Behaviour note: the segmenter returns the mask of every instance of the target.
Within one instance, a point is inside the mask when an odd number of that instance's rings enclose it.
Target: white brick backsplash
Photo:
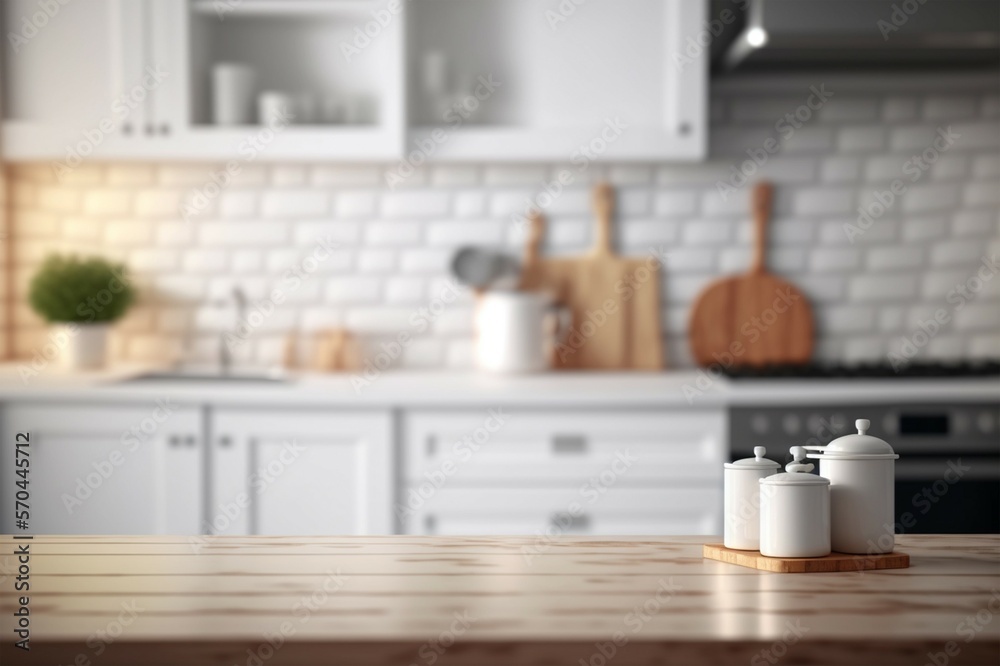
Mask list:
[[[972,96],[958,97],[954,96],[940,97],[935,96],[926,98],[923,107],[923,116],[926,120],[935,121],[947,120],[952,121],[971,118],[976,115],[978,100]]]
[[[918,109],[918,103],[915,97],[890,97],[884,100],[882,107],[882,118],[886,121],[892,123],[904,122],[913,120],[917,117]]]
[[[504,227],[502,222],[494,221],[463,221],[461,222],[433,222],[428,225],[426,239],[428,244],[434,246],[487,245],[497,245],[502,243],[504,236]]]
[[[382,214],[387,217],[400,217],[415,218],[438,217],[446,216],[449,212],[450,196],[447,192],[427,190],[416,192],[396,192],[383,195],[382,200]]]
[[[916,296],[918,288],[918,275],[913,273],[888,273],[877,275],[857,276],[850,279],[849,297],[856,302],[882,301],[892,301]]]
[[[793,203],[793,212],[797,215],[833,215],[850,213],[855,207],[855,193],[853,189],[828,187],[826,188],[805,188],[795,193]]]
[[[958,312],[947,295],[976,275],[982,257],[1000,251],[1000,96],[993,91],[952,93],[931,89],[889,95],[847,87],[792,134],[745,185],[722,197],[718,189],[768,136],[777,136],[774,123],[804,103],[801,93],[714,91],[709,160],[701,163],[600,163],[579,174],[572,164],[442,164],[420,168],[393,191],[383,178],[396,164],[245,163],[234,181],[203,201],[188,222],[180,205],[201,194],[224,164],[87,163],[59,181],[48,164],[13,164],[7,169],[7,194],[14,241],[14,348],[28,354],[44,335],[43,322],[29,310],[24,293],[38,263],[52,251],[96,254],[128,263],[142,298],[112,340],[115,360],[138,361],[176,357],[195,311],[203,311],[203,330],[191,338],[192,357],[214,362],[218,352],[218,326],[232,327],[233,307],[210,308],[210,303],[229,302],[236,284],[257,301],[273,288],[292,289],[282,276],[300,266],[323,238],[338,245],[239,350],[240,358],[281,361],[286,333],[344,326],[355,333],[370,356],[403,331],[415,336],[399,367],[466,368],[472,363],[471,296],[467,290],[421,334],[412,317],[441,294],[455,247],[461,244],[495,245],[520,258],[525,236],[511,218],[538,201],[547,220],[544,252],[549,256],[577,255],[588,250],[593,234],[592,183],[607,179],[617,186],[615,245],[621,254],[641,257],[653,249],[663,261],[661,315],[671,368],[692,364],[686,332],[692,299],[713,279],[748,268],[754,242],[749,201],[753,183],[764,178],[777,185],[768,233],[768,265],[805,291],[818,318],[816,359],[881,359],[913,332],[914,318],[945,308],[956,316],[919,353],[920,359],[1000,355],[1000,278],[989,283]],[[851,243],[843,229],[898,177],[908,188]],[[915,182],[902,168],[917,154],[934,159],[934,140],[949,126],[961,136]],[[564,169],[574,173],[574,181],[555,196],[544,189]]]
[[[978,241],[970,241],[962,240],[937,243],[931,249],[931,258],[934,266],[975,266],[983,254],[984,248]]]
[[[809,269],[814,272],[851,272],[861,264],[861,251],[853,248],[842,248],[838,249],[828,248],[824,248],[811,251],[809,258]]]
[[[306,190],[291,191],[278,190],[266,192],[262,195],[261,210],[263,216],[283,218],[319,216],[328,212],[329,204],[329,196],[325,193]]]
[[[885,129],[879,126],[871,127],[853,127],[841,129],[837,135],[837,151],[844,153],[877,153],[885,148]]]
[[[708,244],[722,244],[730,239],[732,232],[732,224],[725,221],[697,220],[684,224],[682,238],[684,243],[693,245]]]

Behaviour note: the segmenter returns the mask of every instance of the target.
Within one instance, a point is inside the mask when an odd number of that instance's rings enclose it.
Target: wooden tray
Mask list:
[[[834,552],[827,556],[814,558],[776,558],[763,556],[759,551],[750,551],[729,549],[720,544],[704,544],[702,557],[761,570],[782,573],[856,572],[865,570],[898,569],[909,567],[909,554],[897,552],[874,555],[856,555]]]

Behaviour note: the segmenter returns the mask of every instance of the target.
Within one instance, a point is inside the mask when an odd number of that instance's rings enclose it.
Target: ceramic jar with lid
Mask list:
[[[727,548],[743,550],[759,550],[759,519],[760,513],[759,480],[776,473],[780,467],[777,462],[763,458],[766,452],[765,446],[756,446],[753,451],[755,457],[724,464],[724,544]]]
[[[854,554],[876,554],[892,552],[894,547],[894,461],[899,457],[888,443],[881,439],[865,434],[871,423],[866,419],[858,419],[855,424],[859,432],[834,440],[824,447],[805,447],[818,453],[809,453],[808,458],[820,459],[820,476],[829,479],[831,486],[831,540],[834,551]]]
[[[760,554],[770,557],[821,557],[831,553],[830,526],[830,480],[810,473],[814,468],[814,464],[802,462],[807,455],[804,447],[793,447],[791,451],[795,461],[786,465],[786,472],[760,479],[761,522],[760,527]]]

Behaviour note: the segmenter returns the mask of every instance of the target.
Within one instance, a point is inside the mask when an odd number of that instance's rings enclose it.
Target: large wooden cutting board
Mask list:
[[[540,215],[532,217],[522,270],[521,289],[550,291],[556,300],[572,312],[572,326],[569,334],[556,349],[554,367],[564,369],[628,369],[655,370],[663,368],[663,351],[660,327],[660,266],[656,257],[624,258],[614,252],[611,245],[614,193],[610,185],[600,184],[594,190],[596,221],[594,246],[588,254],[579,257],[545,258],[541,256],[540,247],[545,223]]]
[[[814,341],[814,324],[810,305],[804,294],[791,284],[768,271],[766,267],[767,226],[771,211],[772,187],[765,182],[757,185],[753,193],[753,212],[756,236],[754,261],[748,274],[725,278],[710,284],[698,297],[692,310],[689,328],[689,344],[698,365],[755,366],[807,363],[811,358]]]

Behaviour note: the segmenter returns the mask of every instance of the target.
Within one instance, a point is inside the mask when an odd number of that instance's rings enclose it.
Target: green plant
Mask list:
[[[125,314],[136,294],[125,273],[125,265],[112,263],[97,257],[83,259],[73,256],[52,255],[47,258],[32,279],[29,288],[29,301],[33,309],[48,322],[67,322],[82,323],[115,321]]]

